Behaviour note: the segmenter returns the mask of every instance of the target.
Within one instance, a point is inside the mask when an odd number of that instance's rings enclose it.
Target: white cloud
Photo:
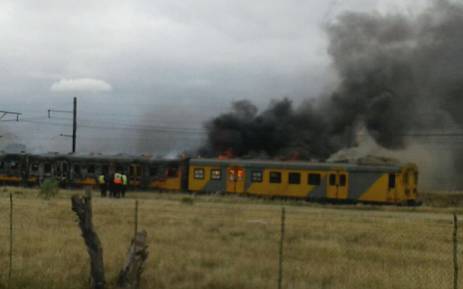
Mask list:
[[[56,92],[106,92],[112,90],[112,86],[108,83],[102,80],[89,78],[78,78],[76,79],[62,79],[52,84],[50,90]]]

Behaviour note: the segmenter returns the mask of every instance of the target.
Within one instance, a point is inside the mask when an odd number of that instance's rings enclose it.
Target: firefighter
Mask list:
[[[101,196],[102,197],[106,197],[107,193],[107,184],[106,179],[107,179],[105,175],[103,174],[102,174],[98,176],[98,183],[100,188]]]
[[[119,198],[121,193],[122,181],[122,174],[118,172],[117,171],[114,175],[113,184],[114,182],[114,193],[113,191],[114,197]]]
[[[124,174],[122,174],[122,180],[121,193],[123,198],[125,198],[126,189],[128,184],[128,180],[126,175]]]

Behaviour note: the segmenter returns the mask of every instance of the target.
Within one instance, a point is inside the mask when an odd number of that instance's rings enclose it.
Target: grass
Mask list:
[[[162,193],[128,193],[129,198],[116,200],[93,197],[94,223],[103,245],[107,279],[111,288],[124,261],[133,230],[134,197],[139,199],[139,228],[148,232],[150,254],[143,277],[142,288],[195,289],[199,288],[212,289],[277,288],[278,248],[281,204],[286,206],[286,229],[283,288],[292,288],[403,289],[452,288],[452,223],[450,213],[461,208],[444,208],[442,197],[426,196],[431,204],[441,204],[437,207],[425,206],[418,208],[320,205],[281,200],[274,201],[228,196],[208,196]],[[56,198],[49,200],[38,199],[36,190],[9,188],[0,190],[0,269],[0,288],[6,288],[8,272],[9,205],[8,193],[14,191],[15,223],[13,278],[11,288],[87,288],[89,267],[87,252],[70,205],[71,191],[62,191]]]

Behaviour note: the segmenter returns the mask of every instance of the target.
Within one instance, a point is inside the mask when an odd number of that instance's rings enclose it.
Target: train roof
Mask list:
[[[63,159],[78,161],[104,161],[127,162],[151,162],[168,163],[179,160],[161,158],[150,155],[142,155],[120,154],[112,154],[90,153],[73,153],[75,154],[67,153],[69,154],[55,152],[51,152],[38,154],[22,153],[6,153],[0,150],[0,157],[17,157],[26,156],[38,159],[60,160]]]
[[[363,164],[347,163],[325,162],[314,162],[292,161],[283,161],[261,160],[228,159],[227,160],[211,159],[191,159],[190,162],[193,165],[229,166],[232,165],[247,167],[252,167],[259,168],[263,167],[268,168],[299,169],[322,170],[334,170],[338,169],[350,171],[368,171],[395,172],[400,170],[403,166],[399,164],[390,164],[378,165],[374,164],[370,165]]]

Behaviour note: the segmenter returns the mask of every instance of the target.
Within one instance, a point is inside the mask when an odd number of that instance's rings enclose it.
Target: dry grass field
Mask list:
[[[177,289],[214,289],[277,288],[278,256],[281,205],[285,205],[287,214],[284,250],[284,273],[283,288],[407,289],[452,288],[453,265],[452,260],[452,230],[451,209],[423,207],[415,208],[316,205],[289,201],[273,201],[221,196],[192,196],[184,194],[132,193],[126,200],[103,199],[95,196],[93,200],[94,222],[103,245],[107,279],[111,288],[125,257],[133,230],[134,198],[140,199],[140,227],[148,232],[150,254],[143,277],[142,288]],[[73,212],[70,207],[70,191],[64,191],[56,198],[48,201],[37,198],[37,191],[22,189],[3,189],[0,196],[0,288],[7,288],[9,223],[9,191],[15,191],[14,265],[11,288],[87,288],[89,267],[87,253]]]

